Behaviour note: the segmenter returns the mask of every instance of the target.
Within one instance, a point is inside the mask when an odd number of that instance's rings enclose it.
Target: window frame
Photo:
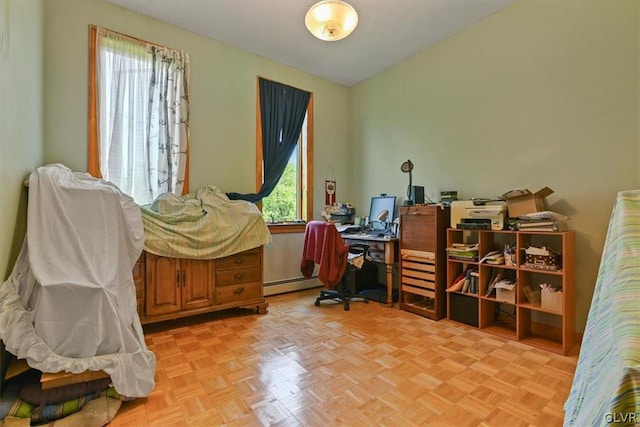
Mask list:
[[[295,233],[305,232],[306,222],[310,221],[313,216],[313,133],[314,124],[313,116],[314,94],[311,92],[307,112],[307,125],[306,144],[298,147],[299,165],[301,167],[300,180],[300,209],[304,223],[285,223],[271,224],[267,223],[269,230],[272,234]],[[259,81],[260,77],[258,75],[256,87],[256,191],[259,191],[263,182],[263,162],[262,131],[260,101],[260,90]],[[258,202],[258,207],[262,210],[262,204]]]

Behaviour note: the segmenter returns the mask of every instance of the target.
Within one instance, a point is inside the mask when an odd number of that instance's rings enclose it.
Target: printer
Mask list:
[[[466,200],[452,201],[450,207],[451,228],[483,230],[500,230],[504,229],[506,212],[506,202],[501,200],[471,199],[473,200]]]

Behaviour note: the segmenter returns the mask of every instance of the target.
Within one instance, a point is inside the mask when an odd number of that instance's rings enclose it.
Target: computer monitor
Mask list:
[[[375,196],[371,198],[371,202],[369,216],[369,227],[374,230],[380,230],[389,229],[389,224],[393,223],[395,208],[395,196]]]

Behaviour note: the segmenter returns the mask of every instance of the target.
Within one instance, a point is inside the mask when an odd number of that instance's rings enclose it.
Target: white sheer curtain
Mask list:
[[[189,56],[184,52],[149,44],[99,27],[97,33],[97,65],[99,140],[99,152],[100,170],[103,178],[114,183],[139,204],[149,204],[161,193],[170,192],[181,196],[186,168],[189,136],[189,102],[188,98]]]

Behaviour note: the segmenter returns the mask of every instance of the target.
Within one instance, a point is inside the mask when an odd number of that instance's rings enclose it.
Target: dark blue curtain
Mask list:
[[[311,93],[287,85],[260,78],[259,83],[261,118],[264,180],[258,193],[245,194],[233,193],[227,193],[228,197],[233,200],[241,199],[256,203],[270,195],[273,190],[278,183],[295,148],[299,139]]]

